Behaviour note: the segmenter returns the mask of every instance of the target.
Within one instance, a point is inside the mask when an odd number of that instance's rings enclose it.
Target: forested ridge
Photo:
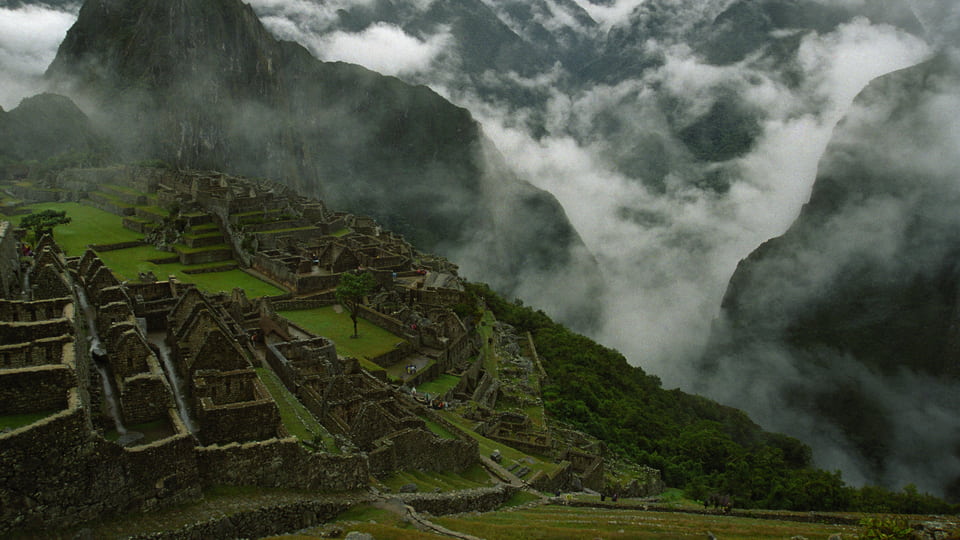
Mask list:
[[[484,284],[468,284],[468,293],[483,301],[499,320],[531,334],[549,380],[542,391],[546,410],[556,420],[600,438],[613,453],[634,462],[660,469],[667,486],[683,488],[688,496],[701,501],[712,493],[731,494],[737,507],[814,511],[845,511],[919,513],[950,513],[960,511],[960,505],[952,505],[932,495],[921,493],[911,484],[896,492],[873,486],[858,488],[847,485],[839,473],[813,467],[810,447],[795,438],[765,431],[741,411],[677,389],[663,389],[660,379],[629,363],[621,353],[567,329],[540,311],[502,298]]]

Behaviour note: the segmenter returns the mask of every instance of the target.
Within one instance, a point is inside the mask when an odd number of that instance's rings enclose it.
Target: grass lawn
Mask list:
[[[109,244],[141,240],[144,236],[139,233],[123,228],[123,218],[95,208],[77,203],[44,203],[27,206],[35,212],[51,209],[57,211],[66,211],[68,217],[72,219],[71,223],[54,227],[54,238],[68,256],[79,256],[83,254],[88,244]],[[15,216],[12,220],[17,224],[23,216]]]
[[[137,247],[99,253],[100,258],[116,274],[124,279],[135,280],[140,272],[153,272],[159,280],[165,280],[171,274],[181,281],[187,283],[194,283],[202,290],[209,292],[228,292],[237,287],[244,289],[249,298],[284,294],[286,291],[256,278],[238,269],[228,271],[197,274],[185,274],[182,270],[221,266],[231,261],[223,261],[187,266],[177,263],[156,264],[149,262],[149,259],[169,258],[175,254],[158,250],[152,246],[141,246]]]
[[[352,356],[359,359],[372,358],[393,350],[395,346],[403,341],[400,337],[378,327],[362,318],[358,319],[358,330],[359,338],[353,339],[353,324],[348,312],[337,313],[332,305],[308,310],[282,311],[278,313],[303,328],[317,335],[325,337],[331,340],[335,343],[338,353],[344,356]]]
[[[256,368],[257,375],[268,389],[279,407],[281,418],[285,427],[290,434],[302,440],[315,441],[318,436],[322,439],[325,451],[333,453],[341,453],[333,438],[322,426],[312,414],[283,384],[279,377],[269,368]]]
[[[857,527],[741,518],[729,516],[654,512],[593,508],[573,508],[557,506],[540,506],[526,509],[451,518],[433,518],[434,522],[448,528],[490,540],[551,540],[555,539],[590,540],[597,538],[622,539],[705,538],[708,531],[725,540],[781,539],[799,536],[810,538],[826,538],[833,533],[842,533],[845,538],[859,532]]]
[[[60,410],[54,410],[48,411],[15,415],[0,415],[0,430],[7,429],[15,430],[21,427],[29,425],[42,419],[57,413]]]
[[[423,393],[428,393],[432,396],[437,395],[442,395],[457,385],[460,381],[460,377],[447,374],[443,374],[433,380],[418,385],[417,390]]]

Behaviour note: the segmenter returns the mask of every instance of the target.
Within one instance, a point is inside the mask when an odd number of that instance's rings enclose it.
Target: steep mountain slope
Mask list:
[[[474,267],[481,276],[507,288],[524,272],[559,272],[571,265],[592,265],[577,235],[554,198],[524,182],[498,163],[499,157],[467,110],[452,105],[424,86],[415,87],[354,65],[318,62],[299,44],[274,40],[248,6],[236,0],[121,1],[88,0],[48,71],[48,78],[91,111],[91,117],[109,133],[127,157],[158,157],[182,166],[225,169],[238,174],[279,178],[306,194],[319,196],[350,210],[372,214],[428,250],[449,254],[457,245],[468,244],[484,255]]]
[[[835,134],[823,158],[811,199],[787,234],[765,243],[738,266],[723,302],[723,324],[716,327],[714,348],[708,350],[706,364],[723,384],[731,403],[746,404],[762,395],[776,403],[777,414],[760,416],[770,425],[796,434],[812,428],[813,434],[832,443],[820,449],[822,458],[832,452],[857,462],[864,479],[891,485],[911,479],[934,491],[960,498],[960,424],[955,413],[960,404],[960,266],[960,219],[956,212],[960,197],[957,112],[960,108],[960,66],[956,50],[948,50],[922,65],[884,77],[868,86]],[[770,402],[753,404],[751,413],[770,408]],[[763,376],[774,371],[780,378]]]
[[[75,104],[66,97],[52,94],[43,94],[24,99],[17,107],[7,112],[0,109],[0,158],[13,161],[32,160],[41,160],[67,153],[87,153],[101,151],[104,143],[85,114],[77,108]]]

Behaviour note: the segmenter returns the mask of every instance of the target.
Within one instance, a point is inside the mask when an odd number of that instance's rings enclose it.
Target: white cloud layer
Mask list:
[[[0,106],[7,110],[16,106],[20,100],[41,91],[42,85],[40,78],[55,56],[57,48],[76,18],[77,8],[67,11],[52,9],[45,6],[36,6],[30,5],[14,9],[0,6]]]

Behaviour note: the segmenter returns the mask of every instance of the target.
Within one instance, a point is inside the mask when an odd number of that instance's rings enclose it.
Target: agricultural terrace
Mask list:
[[[233,260],[193,265],[185,265],[178,262],[158,263],[149,261],[175,257],[174,253],[159,250],[152,246],[140,246],[118,250],[97,252],[101,259],[121,280],[136,280],[140,273],[152,272],[159,279],[163,280],[172,275],[182,282],[195,284],[202,290],[213,293],[230,291],[238,287],[244,290],[249,298],[280,295],[286,291],[235,268],[225,271],[189,274],[185,271],[215,267],[236,266]],[[53,236],[68,256],[81,256],[89,244],[111,244],[143,240],[142,234],[124,228],[122,217],[88,206],[76,203],[43,203],[24,207],[35,212],[46,210],[66,211],[72,223],[55,226]],[[16,224],[22,216],[9,217]]]
[[[358,319],[358,338],[353,338],[353,323],[347,311],[336,305],[305,310],[279,311],[278,313],[300,327],[316,335],[323,336],[334,342],[339,354],[358,358],[365,369],[377,371],[383,369],[368,360],[393,350],[403,339],[363,319]]]

